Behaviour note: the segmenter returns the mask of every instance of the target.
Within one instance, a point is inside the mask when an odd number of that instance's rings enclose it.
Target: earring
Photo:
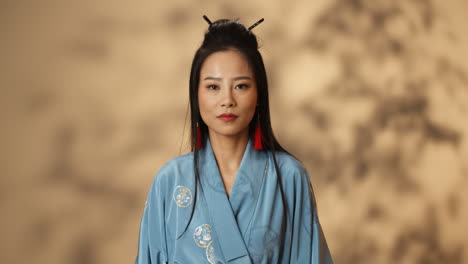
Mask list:
[[[262,139],[263,139],[261,127],[259,119],[259,115],[255,131],[254,144],[254,148],[257,150],[262,150],[263,148]]]
[[[198,150],[202,149],[202,141],[200,128],[198,122],[196,124],[197,144],[197,148]]]

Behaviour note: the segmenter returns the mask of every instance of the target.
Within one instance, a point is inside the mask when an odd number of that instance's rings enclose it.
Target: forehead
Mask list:
[[[251,68],[247,60],[243,54],[239,51],[229,49],[231,50],[220,51],[213,53],[206,58],[201,68],[200,75],[201,78],[209,76],[214,77],[235,77],[240,75],[253,77],[253,73]]]

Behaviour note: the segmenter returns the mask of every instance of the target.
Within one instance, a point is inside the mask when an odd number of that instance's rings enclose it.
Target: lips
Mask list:
[[[219,117],[237,117],[237,115],[230,113],[224,113],[218,116]]]
[[[224,121],[231,121],[237,118],[238,116],[234,114],[230,113],[224,113],[216,117]]]

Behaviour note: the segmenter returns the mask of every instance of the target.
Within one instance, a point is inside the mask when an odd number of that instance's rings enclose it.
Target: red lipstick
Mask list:
[[[230,113],[224,113],[216,117],[224,121],[230,121],[235,120],[238,116],[234,114]]]

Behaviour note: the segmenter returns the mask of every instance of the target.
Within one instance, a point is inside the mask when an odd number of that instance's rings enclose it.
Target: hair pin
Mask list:
[[[207,22],[211,27],[211,25],[212,23],[209,18],[205,15],[203,15],[203,17]]]
[[[264,18],[262,18],[247,29],[249,30],[249,31],[255,27],[259,24],[264,21]]]

